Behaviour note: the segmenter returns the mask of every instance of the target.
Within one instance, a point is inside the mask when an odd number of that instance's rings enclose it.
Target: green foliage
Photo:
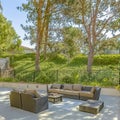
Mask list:
[[[118,65],[120,59],[120,55],[115,54],[117,55],[103,55],[95,56],[94,59],[94,63],[92,64],[97,65]]]
[[[76,27],[64,27],[62,30],[63,38],[63,42],[64,46],[63,44],[64,48],[65,54],[67,54],[70,58],[74,56],[78,51],[79,53],[80,43],[79,45],[80,41],[80,40],[82,37],[83,36],[81,30]]]
[[[71,66],[77,66],[86,65],[87,63],[87,57],[83,55],[78,55],[74,57],[69,64]]]
[[[25,54],[18,54],[11,56],[13,57],[13,61],[18,61],[19,59],[19,61],[23,60],[23,61],[27,59],[28,61],[28,59],[31,60],[35,60],[35,53],[29,53]]]
[[[0,78],[0,81],[3,82],[3,81],[6,82],[17,82],[17,79],[8,77],[9,78]]]
[[[117,88],[116,89],[120,91],[120,85],[119,85],[115,87]]]
[[[42,71],[39,73],[37,73],[38,75],[35,80],[35,82],[42,83],[50,84],[51,83],[55,83],[56,81],[55,71],[51,71],[47,70],[49,71]]]
[[[10,60],[14,62],[18,61],[20,61],[24,60],[22,61],[30,59],[28,60],[34,60],[35,58],[35,53],[28,53],[26,54],[13,54],[15,55],[8,54],[1,55],[4,57],[10,57],[12,59]]]
[[[118,47],[118,42],[117,37],[114,38],[113,36],[113,38],[109,38],[101,41],[99,45],[99,47],[97,47],[96,52],[98,54],[105,54],[103,53],[107,54],[108,52],[108,55],[111,51],[112,50],[116,50],[120,47]]]
[[[34,53],[30,54],[15,55],[13,60],[13,64],[12,64],[15,70],[14,75],[15,73],[15,79],[13,78],[0,79],[1,81],[16,82],[27,82],[46,83],[72,83],[72,84],[74,83],[86,85],[99,86],[105,86],[103,87],[112,86],[110,87],[118,85],[119,75],[119,71],[116,66],[110,65],[101,67],[100,63],[99,62],[100,67],[98,66],[93,66],[95,67],[92,73],[93,74],[88,74],[85,68],[87,66],[81,65],[78,64],[80,63],[74,64],[76,66],[68,66],[67,64],[63,64],[61,61],[61,56],[60,59],[60,60],[55,57],[52,62],[52,55],[50,55],[50,59],[47,60],[49,61],[42,61],[41,64],[41,70],[40,72],[36,72],[34,69],[34,63],[33,59],[34,57]],[[78,58],[81,56],[84,56],[82,55],[81,54]],[[3,57],[7,57],[7,55],[6,55]],[[58,62],[61,63],[61,64],[58,64]],[[13,57],[11,56],[10,56],[8,57]],[[64,59],[62,60],[63,61]],[[79,59],[78,60],[79,62]]]
[[[92,63],[96,66],[113,65],[118,65],[120,59],[120,55],[116,55],[118,54],[114,55],[113,54],[111,55],[98,55],[94,57],[94,63]],[[46,60],[50,63],[45,63],[45,60],[44,62],[43,57],[41,57],[41,61],[46,64],[45,65],[45,66],[54,67],[55,64],[65,64],[67,63],[67,59],[64,55],[60,54],[51,53],[51,54],[46,55],[48,56],[48,60]],[[13,55],[9,54],[4,54],[0,56],[1,57],[9,57],[11,62],[24,61],[34,61],[35,59],[35,53],[29,53],[27,54],[17,54]],[[87,56],[83,55],[79,55],[75,56],[75,57],[71,59],[70,63],[68,63],[68,66],[74,66],[79,67],[87,64]],[[108,66],[111,67],[113,66]]]
[[[66,83],[71,84],[69,83],[74,83],[74,82],[71,76],[67,75],[62,78],[62,83]]]
[[[55,53],[49,55],[49,60],[57,64],[64,64],[68,61],[67,60],[64,55],[60,54],[53,54]]]
[[[116,19],[113,21],[112,22],[110,25],[114,30],[118,30],[120,27],[120,18],[119,18],[117,19]]]
[[[11,22],[6,19],[2,14],[1,12],[0,15],[0,52],[6,51],[11,49],[10,48],[14,49],[16,45],[17,46],[19,47],[21,43],[19,42],[17,41],[21,41],[15,31],[13,27],[12,26]],[[20,43],[19,45],[16,43]],[[14,47],[14,48],[11,47],[15,46]]]
[[[80,81],[81,82],[85,84],[97,85],[106,87],[107,86],[113,86],[117,85],[117,81],[116,77],[117,79],[117,74],[119,73],[115,72],[111,69],[106,68],[106,69],[99,70],[93,71],[93,73],[91,75],[86,72],[82,75],[81,74]]]
[[[104,66],[109,65],[118,65],[120,59],[120,55],[116,55],[118,54],[114,55],[98,55],[94,57],[94,60],[93,65],[99,66],[103,66],[106,65]],[[69,65],[72,66],[77,66],[86,65],[87,63],[87,57],[83,55],[77,55],[79,56],[75,56],[71,61]]]

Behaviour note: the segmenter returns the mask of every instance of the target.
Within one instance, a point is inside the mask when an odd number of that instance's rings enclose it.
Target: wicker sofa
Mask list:
[[[39,95],[35,90],[30,91],[32,90],[24,91],[24,92],[14,90],[10,92],[10,105],[14,107],[21,108],[21,109],[36,113],[40,112],[44,110],[48,109],[48,96],[43,96]]]
[[[65,97],[73,98],[83,100],[93,99],[94,100],[98,100],[100,95],[101,89],[100,87],[88,86],[83,86],[79,84],[52,84],[48,90],[48,93],[56,93],[61,94]]]

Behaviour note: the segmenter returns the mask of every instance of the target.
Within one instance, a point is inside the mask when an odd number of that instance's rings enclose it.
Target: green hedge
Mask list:
[[[47,55],[49,56],[49,57],[48,61],[53,62],[56,64],[65,64],[67,61],[67,59],[64,55],[60,54],[53,54],[55,53]]]
[[[102,65],[100,66],[105,65],[118,65],[120,61],[120,55],[118,54],[119,55],[115,54],[117,55],[100,55],[94,56],[94,60],[93,65]],[[69,65],[73,66],[72,65],[74,66],[87,65],[87,56],[81,55],[77,55],[79,56],[75,56],[71,61]]]
[[[94,60],[93,65],[102,65],[100,66],[106,65],[104,66],[109,65],[118,65],[118,64],[120,61],[120,55],[118,54],[114,55],[98,55],[94,56]],[[30,61],[34,61],[35,59],[35,53],[30,53],[28,54],[24,54],[10,55],[6,55],[0,56],[1,57],[10,57],[11,64],[12,63],[16,61],[25,61],[29,60]],[[87,65],[87,56],[83,55],[78,55],[76,56],[70,60],[70,61],[68,65],[72,66],[76,66]],[[46,55],[48,56],[48,61],[50,62],[54,62],[56,64],[66,64],[68,59],[63,55],[59,54],[50,54]],[[43,59],[43,57],[41,54],[41,59]]]
[[[11,62],[18,61],[24,60],[23,61],[27,59],[28,60],[35,60],[35,53],[28,53],[26,54],[13,54],[15,55],[9,54],[4,54],[1,56],[0,57],[7,58],[5,57],[9,57]]]
[[[93,65],[118,65],[118,64],[120,61],[120,55],[116,55],[118,54],[114,55],[102,55],[96,56],[94,57],[94,61]]]
[[[69,65],[74,66],[87,65],[87,56],[82,55],[78,55],[74,57],[69,64]]]

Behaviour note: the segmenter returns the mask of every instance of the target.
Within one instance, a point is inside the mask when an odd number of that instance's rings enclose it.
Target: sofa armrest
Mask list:
[[[42,96],[39,98],[33,98],[34,102],[35,100],[36,106],[35,104],[36,108],[35,106],[36,110],[35,108],[35,113],[41,112],[42,111],[48,109],[48,96]]]
[[[38,104],[38,102],[47,101],[48,100],[48,96],[42,96],[39,98],[33,98],[33,100],[37,102]]]
[[[100,92],[101,92],[101,88],[100,87],[96,87],[95,89],[94,98],[95,100],[99,100]]]

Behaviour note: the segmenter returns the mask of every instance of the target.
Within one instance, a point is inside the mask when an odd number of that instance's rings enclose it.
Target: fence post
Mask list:
[[[120,64],[119,66],[119,70],[118,68],[119,72],[118,70],[119,74],[119,76],[118,74],[119,78],[118,85],[120,85]]]
[[[118,78],[119,76],[118,81],[118,85],[120,85],[120,62],[119,60],[118,67]]]
[[[1,76],[1,67],[0,69],[0,78]]]
[[[13,75],[15,79],[15,70],[13,70]]]
[[[33,80],[35,83],[35,70],[33,73]]]
[[[56,75],[57,79],[57,83],[58,81],[58,69],[56,72],[57,77]]]

